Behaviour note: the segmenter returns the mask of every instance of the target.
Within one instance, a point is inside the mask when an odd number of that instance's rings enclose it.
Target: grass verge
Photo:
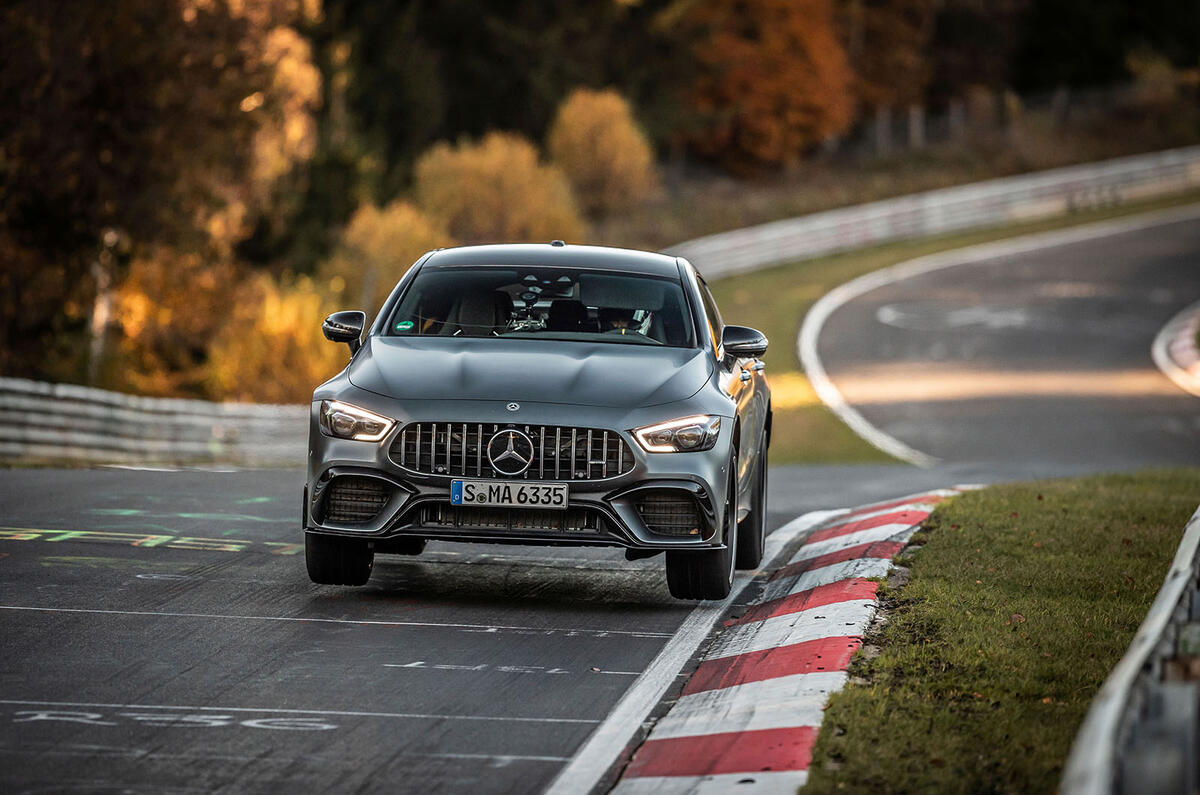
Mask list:
[[[818,401],[800,370],[794,344],[800,323],[811,305],[829,290],[860,275],[927,254],[1033,233],[1052,230],[1200,201],[1200,190],[1180,195],[1028,223],[884,245],[789,264],[719,280],[712,285],[727,322],[760,328],[773,343],[766,360],[776,409],[771,458],[773,464],[806,463],[863,463],[896,461],[855,435]]]
[[[902,589],[884,591],[887,622],[866,643],[879,649],[878,657],[860,652],[851,665],[851,685],[830,702],[815,750],[807,792],[892,792],[1002,793],[1051,792],[1056,790],[1068,750],[1091,699],[1127,647],[1159,588],[1200,494],[1200,468],[1090,477],[998,486],[956,498],[938,508],[914,540],[926,544],[906,559],[912,578]]]

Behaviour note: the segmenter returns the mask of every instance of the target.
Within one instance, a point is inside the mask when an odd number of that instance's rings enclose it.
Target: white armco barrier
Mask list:
[[[685,257],[710,280],[780,264],[897,240],[929,236],[1064,215],[1077,210],[1118,205],[1129,201],[1182,192],[1200,186],[1200,146],[1139,155],[930,191],[768,223],[686,241],[667,249],[667,253]]]
[[[808,215],[691,240],[672,247],[667,253],[686,257],[710,279],[784,263],[881,243],[1066,214],[1072,211],[1181,192],[1200,186],[1200,146],[1147,154],[943,189]],[[78,386],[48,384],[20,379],[0,378],[0,458],[27,461],[144,462],[231,462],[245,464],[304,464],[309,407],[218,403],[190,400],[136,397]]]
[[[0,458],[28,461],[139,462],[229,462],[252,465],[285,464],[301,466],[305,463],[309,409],[307,405],[260,405],[132,396],[75,385],[42,383],[23,379],[0,378]]]

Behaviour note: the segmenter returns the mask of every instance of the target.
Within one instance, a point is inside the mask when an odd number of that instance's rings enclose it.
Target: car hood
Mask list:
[[[347,377],[357,387],[400,400],[480,400],[519,401],[634,408],[684,400],[698,392],[710,376],[713,365],[712,354],[700,349],[560,341],[371,336],[348,368]]]

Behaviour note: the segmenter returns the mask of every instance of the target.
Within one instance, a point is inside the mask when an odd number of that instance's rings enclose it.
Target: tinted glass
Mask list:
[[[723,322],[715,301],[706,283],[697,273],[697,279],[705,312],[708,317],[713,338],[713,345],[719,347],[723,329]]]
[[[611,343],[692,347],[691,323],[680,282],[648,275],[540,267],[423,267],[388,321],[387,335],[421,335],[582,340]]]

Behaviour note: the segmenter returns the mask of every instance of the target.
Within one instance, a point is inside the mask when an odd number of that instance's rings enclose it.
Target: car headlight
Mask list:
[[[648,452],[691,452],[711,449],[716,443],[722,418],[705,415],[696,415],[635,429],[633,433],[640,445]]]
[[[356,406],[336,400],[323,400],[320,407],[319,423],[322,431],[327,435],[339,438],[373,442],[381,440],[395,424],[394,420]]]

